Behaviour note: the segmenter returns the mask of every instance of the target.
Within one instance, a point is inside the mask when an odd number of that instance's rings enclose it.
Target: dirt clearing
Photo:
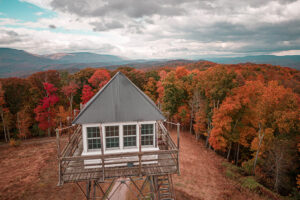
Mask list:
[[[61,187],[57,187],[58,178],[57,167],[55,138],[45,138],[40,140],[33,139],[23,142],[20,147],[11,147],[7,145],[0,145],[0,172],[1,176],[0,183],[0,199],[40,199],[71,199],[69,200],[85,199],[79,188],[74,184],[65,184]],[[224,168],[222,164],[225,160],[213,152],[205,148],[203,142],[197,142],[191,134],[187,133],[181,133],[181,149],[180,154],[181,176],[175,175],[173,178],[174,186],[177,199],[194,199],[214,200],[223,199],[264,199],[256,194],[247,190],[243,189],[233,181],[225,177]],[[172,137],[176,138],[176,133],[172,133]]]

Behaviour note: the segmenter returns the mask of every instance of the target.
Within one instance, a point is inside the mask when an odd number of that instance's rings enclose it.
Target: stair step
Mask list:
[[[170,179],[167,178],[160,178],[156,180],[160,181],[166,181]]]
[[[160,197],[165,196],[171,196],[171,193],[167,192],[169,193],[160,193],[159,197],[160,195]]]
[[[167,183],[163,183],[159,185],[163,186],[169,186],[171,184]]]
[[[163,191],[169,191],[169,188],[161,188],[158,190]]]
[[[160,200],[175,200],[172,198],[163,198]]]

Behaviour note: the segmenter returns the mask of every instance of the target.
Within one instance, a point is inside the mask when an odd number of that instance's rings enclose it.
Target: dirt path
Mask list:
[[[222,164],[225,160],[214,152],[205,148],[203,141],[196,142],[194,136],[186,132],[182,132],[180,139],[181,144],[180,149],[180,164],[181,176],[175,175],[173,179],[176,196],[181,196],[180,192],[187,195],[192,199],[218,200],[229,199],[245,200],[246,199],[262,199],[260,196],[249,191],[243,190],[231,180],[226,178]],[[172,137],[176,142],[176,132],[172,132]]]

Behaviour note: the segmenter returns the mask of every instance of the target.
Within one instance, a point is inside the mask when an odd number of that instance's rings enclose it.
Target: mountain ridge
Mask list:
[[[176,62],[187,63],[197,62],[200,60],[176,59],[141,59],[135,60],[125,59],[119,56],[104,54],[98,54],[87,52],[63,53],[59,53],[44,55],[38,55],[27,52],[23,50],[19,50],[10,48],[0,48],[0,77],[25,76],[38,71],[43,71],[53,69],[57,70],[80,69],[88,67],[103,67],[109,69],[115,69],[121,66],[130,66],[136,68],[147,68],[155,66],[161,66]],[[258,56],[232,57],[220,57],[201,59],[217,63],[230,64],[246,63],[249,62],[259,64],[268,64],[277,65],[294,68],[300,71],[300,55],[283,56],[263,55]]]

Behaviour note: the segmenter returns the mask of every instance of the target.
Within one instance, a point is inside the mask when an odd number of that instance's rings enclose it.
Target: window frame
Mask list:
[[[104,125],[102,130],[104,131],[104,135],[103,133],[105,140],[103,142],[105,141],[104,149],[109,151],[111,150],[115,150],[122,149],[121,146],[121,141],[120,136],[121,138],[121,132],[122,130],[120,128],[120,124],[110,124],[112,125],[108,124],[110,125]],[[106,127],[118,127],[118,136],[107,136],[106,129]],[[107,147],[107,139],[110,138],[118,138],[118,145],[119,143],[118,147]]]
[[[99,151],[101,151],[102,141],[100,130],[100,126],[92,125],[93,126],[89,126],[85,127],[86,131],[86,147],[88,152]],[[98,128],[99,132],[99,137],[90,137],[89,139],[88,134],[88,128]],[[94,139],[100,139],[100,148],[94,148],[90,149],[89,146],[89,140],[93,140]]]
[[[123,139],[122,138],[123,145],[122,143],[123,149],[131,149],[138,148],[138,125],[137,123],[135,124],[124,124],[120,125],[122,126],[122,137]],[[124,126],[135,126],[135,135],[128,135],[130,136],[126,135],[125,137],[124,132]],[[135,146],[125,146],[125,142],[124,138],[132,138],[135,137]]]
[[[141,123],[141,132],[140,130],[141,136],[141,147],[155,147],[155,134],[156,128],[155,123]],[[142,134],[142,125],[152,125],[152,134]],[[142,145],[142,140],[143,142],[142,137],[145,136],[152,136],[152,140],[153,144],[151,145]]]
[[[118,153],[127,152],[135,152],[139,150],[139,142],[140,126],[144,125],[145,124],[152,124],[153,126],[153,145],[141,145],[143,151],[149,149],[155,148],[156,149],[158,148],[157,143],[157,122],[155,121],[146,121],[142,122],[125,122],[115,123],[117,122],[109,123],[100,123],[102,124],[96,123],[82,124],[83,141],[83,155],[96,155],[100,153],[101,155],[101,148],[99,149],[88,149],[87,127],[98,127],[102,133],[103,137],[103,141],[101,141],[101,132],[100,133],[100,141],[102,146],[103,144],[103,152],[106,154],[114,153]],[[108,126],[119,126],[119,147],[115,148],[106,148],[106,138],[105,127]],[[123,139],[124,139],[123,135],[124,133],[123,126],[125,125],[136,125],[136,146],[130,146],[126,147],[125,148]]]

